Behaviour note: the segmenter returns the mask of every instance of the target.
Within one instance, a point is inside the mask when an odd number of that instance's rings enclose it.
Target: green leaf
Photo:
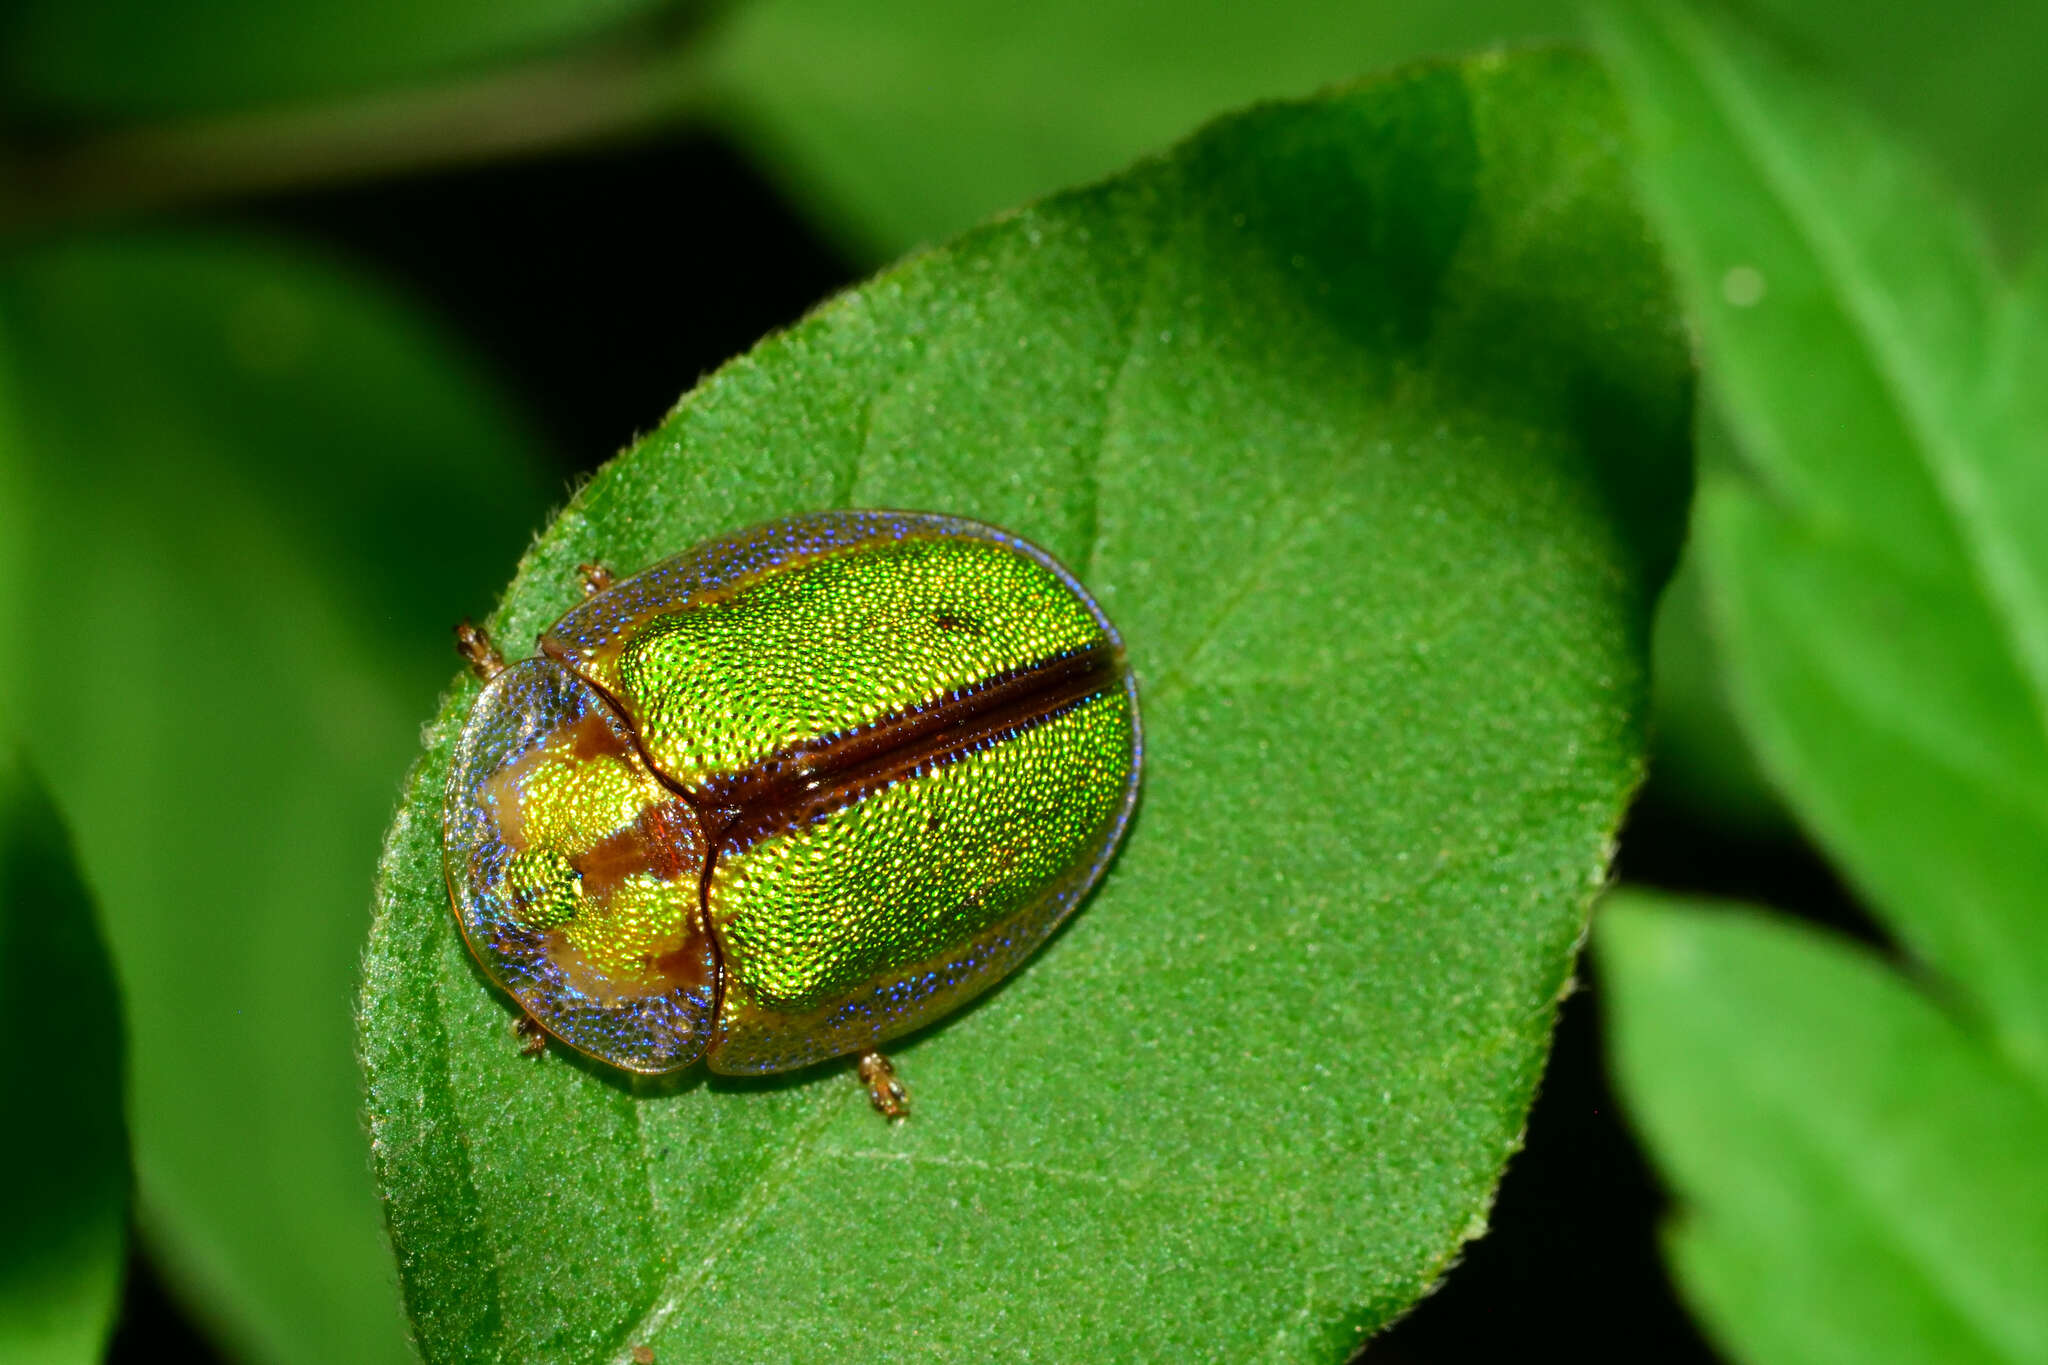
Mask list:
[[[27,544],[33,519],[29,503],[29,478],[19,402],[15,386],[14,341],[4,315],[0,315],[0,632],[12,635],[21,624],[20,612],[27,590],[27,576],[31,560]],[[15,704],[9,670],[0,667],[0,734],[15,735],[21,730],[21,719],[9,709]]]
[[[1996,278],[1959,205],[1944,198],[1894,144],[1812,86],[1688,10],[1659,5],[1605,10],[1607,45],[1632,102],[1651,204],[1666,231],[1690,310],[1699,319],[1742,451],[1777,496],[1816,522],[1884,540],[1902,562],[1931,571],[1955,571],[1965,558],[1956,525],[1942,502],[1943,467],[1956,459],[1941,444],[1981,368]]]
[[[854,7],[831,0],[748,0],[709,41],[710,71],[726,86],[733,124],[767,164],[847,243],[877,260],[950,235],[993,211],[1056,187],[1101,175],[1213,112],[1261,97],[1300,95],[1351,72],[1433,53],[1579,32],[1581,6],[1554,0],[1471,0],[1449,5],[1292,0],[1256,5],[1201,0],[1165,5],[1132,0],[1060,0],[1028,6],[962,5],[939,0],[874,0]],[[2048,83],[2035,79],[2034,58],[2048,43],[2048,8],[1991,0],[1928,0],[1874,7],[1845,0],[1752,0],[1742,7],[1784,30],[1846,81],[1897,108],[1926,142],[1965,168],[1978,198],[2014,236],[2033,225],[2048,164],[2048,139],[2015,138],[2013,130],[2048,126]]]
[[[1972,408],[1981,419],[1965,426],[1983,466],[1974,500],[1990,526],[1999,561],[1986,571],[1999,579],[2005,596],[2018,604],[2012,613],[2025,619],[2023,652],[2030,672],[2038,678],[2044,670],[2039,657],[2048,635],[2048,540],[2034,514],[2048,507],[2048,238],[1995,318],[1983,403]]]
[[[169,6],[145,0],[12,0],[0,13],[0,88],[11,106],[45,115],[106,118],[175,115],[280,101],[309,99],[448,76],[604,33],[661,8],[668,0],[294,0],[289,5],[250,0],[189,0]]]
[[[479,605],[541,506],[527,438],[472,368],[373,281],[254,239],[136,236],[58,244],[0,263],[0,325],[14,343],[8,380],[22,407],[30,527],[24,591],[7,602],[5,682],[35,758],[72,822],[129,995],[136,1164],[143,1226],[168,1278],[248,1359],[357,1364],[408,1359],[362,1140],[349,1008],[371,896],[370,862],[397,791],[394,780],[450,659],[449,622]]]
[[[17,722],[1,703],[0,776],[0,1039],[0,1094],[7,1096],[8,1120],[0,1125],[0,1167],[15,1174],[0,1224],[0,1365],[81,1365],[100,1360],[119,1300],[127,1237],[130,1175],[123,1106],[126,1084],[120,998],[95,921],[94,907],[73,860],[70,838],[47,795],[12,744]],[[15,396],[0,363],[0,601],[16,601],[27,559],[22,552],[27,523]],[[10,340],[0,332],[0,359]]]
[[[1699,541],[1739,713],[1766,767],[1797,813],[1911,949],[1944,974],[2012,1056],[2048,1083],[2048,920],[2039,912],[2048,874],[2048,462],[2048,427],[2020,416],[2048,381],[2027,306],[2009,299],[1961,210],[1900,149],[1858,116],[1732,37],[1681,9],[1609,10],[1608,43],[1636,111],[1650,198],[1666,228],[1722,396],[1757,481],[1717,480],[1704,500]]]
[[[10,1041],[0,1058],[0,1093],[6,1094],[10,1119],[0,1127],[0,1161],[15,1176],[0,1231],[0,1361],[8,1365],[90,1365],[101,1358],[119,1299],[127,1235],[129,1164],[123,1110],[125,1079],[120,998],[94,916],[93,904],[71,856],[70,841],[47,795],[10,747],[0,747],[0,1034]]]
[[[1013,527],[1073,565],[1126,635],[1143,694],[1148,764],[1140,813],[1111,875],[1069,929],[990,999],[911,1042],[897,1057],[918,1109],[906,1125],[881,1123],[840,1064],[763,1083],[634,1084],[593,1064],[519,1058],[508,1002],[479,976],[456,934],[441,873],[440,801],[449,747],[478,688],[463,681],[436,720],[389,839],[362,1004],[373,1141],[411,1313],[430,1361],[689,1359],[1337,1359],[1416,1299],[1475,1234],[1522,1124],[1591,895],[1640,765],[1649,608],[1673,557],[1687,489],[1688,363],[1658,262],[1631,205],[1606,84],[1581,57],[1534,53],[1435,66],[1230,118],[1115,180],[1014,213],[857,288],[720,372],[578,494],[525,560],[491,628],[514,652],[576,600],[579,559],[633,570],[712,533],[799,509],[853,504],[947,509]]]
[[[1751,21],[1778,50],[1806,55],[1863,103],[1882,110],[1904,139],[1955,179],[2006,245],[2026,248],[2048,223],[2041,191],[2048,185],[2048,139],[2027,136],[2023,130],[2048,126],[2048,83],[2039,79],[2039,54],[2048,50],[2048,6],[1997,0],[1912,0],[1875,5],[1850,0],[1719,0],[1715,8]]]
[[[1690,1301],[1739,1360],[2013,1365],[2048,1359],[2048,1184],[2040,1179],[2041,1152],[2048,1149],[2048,1101],[1997,1047],[1866,952],[1828,935],[1734,907],[1622,892],[1601,907],[1594,940],[1608,992],[1615,1067],[1653,1152],[1685,1203],[1668,1243]]]
[[[994,211],[1064,185],[1099,177],[1220,110],[1262,97],[1303,94],[1359,70],[1518,36],[1564,36],[1577,29],[1578,6],[1558,0],[1473,0],[1453,6],[1348,4],[1303,0],[1253,6],[1206,0],[1163,6],[1119,0],[1056,0],[1027,7],[952,4],[942,0],[883,0],[852,7],[825,0],[753,0],[735,10],[709,44],[710,71],[728,89],[732,120],[742,136],[841,237],[876,260],[952,235]]]

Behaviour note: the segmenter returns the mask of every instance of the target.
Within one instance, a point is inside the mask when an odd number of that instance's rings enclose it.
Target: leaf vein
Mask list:
[[[993,1161],[957,1153],[918,1152],[853,1148],[819,1148],[812,1154],[819,1158],[853,1162],[895,1163],[915,1167],[966,1170],[982,1173],[1028,1175],[1133,1191],[1185,1187],[1163,1185],[1154,1181],[1119,1177],[1030,1161]]]
[[[835,500],[836,506],[847,507],[855,506],[854,498],[864,473],[873,435],[873,415],[879,394],[886,389],[886,385],[879,384],[865,391],[860,404],[857,431],[852,453]]]
[[[744,1200],[707,1239],[705,1256],[671,1275],[652,1307],[629,1333],[627,1346],[617,1358],[618,1365],[629,1365],[632,1346],[651,1343],[691,1296],[708,1281],[723,1256],[794,1180],[817,1140],[852,1090],[842,1086],[818,1085],[819,1099],[804,1122],[793,1128],[779,1157],[754,1179],[754,1197]]]
[[[1299,501],[1294,508],[1270,518],[1285,523],[1247,568],[1237,584],[1183,654],[1181,661],[1169,669],[1150,694],[1149,703],[1156,707],[1187,685],[1197,663],[1251,596],[1265,585],[1272,569],[1295,542],[1300,531],[1325,507],[1344,470],[1345,460],[1332,457],[1326,476],[1310,496]]]
[[[1083,582],[1093,581],[1099,556],[1101,537],[1102,474],[1106,453],[1113,433],[1121,429],[1120,417],[1134,359],[1138,351],[1145,317],[1144,299],[1150,292],[1156,275],[1155,254],[1148,252],[1142,257],[1144,278],[1139,287],[1139,301],[1132,309],[1124,330],[1124,341],[1114,370],[1104,390],[1103,414],[1088,472],[1087,532],[1081,572]]]

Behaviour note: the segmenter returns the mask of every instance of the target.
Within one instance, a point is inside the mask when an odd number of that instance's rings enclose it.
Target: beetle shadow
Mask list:
[[[843,1071],[850,1080],[853,1076],[854,1057],[843,1055],[824,1060],[793,1071],[753,1075],[729,1075],[710,1072],[708,1067],[699,1067],[708,1091],[715,1094],[747,1094],[770,1093],[815,1083],[828,1083],[828,1076],[835,1071]]]

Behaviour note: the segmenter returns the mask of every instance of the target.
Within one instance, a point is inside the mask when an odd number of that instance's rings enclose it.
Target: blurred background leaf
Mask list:
[[[6,1216],[0,1220],[0,1363],[7,1365],[89,1365],[100,1360],[118,1303],[127,1238],[130,1173],[123,1112],[126,1083],[121,1002],[95,920],[94,906],[71,855],[70,839],[43,789],[10,742],[0,741],[0,1039],[0,1087],[9,1117],[0,1126],[0,1163],[11,1174]]]
[[[2048,881],[2048,528],[2048,433],[2006,429],[1985,379],[2011,373],[2015,391],[2048,382],[2048,366],[1999,354],[2007,290],[1963,211],[1900,150],[1848,109],[1685,11],[1659,7],[1653,20],[1615,9],[1610,47],[1638,115],[1649,192],[1707,347],[1709,381],[1725,406],[1755,479],[1715,477],[1698,525],[1708,596],[1727,647],[1739,713],[1794,808],[1905,944],[1952,980],[2016,1059],[2048,1078],[2048,922],[2038,900]]]
[[[750,0],[734,6],[711,37],[712,71],[727,84],[741,135],[798,196],[869,259],[884,259],[916,243],[940,240],[987,214],[1059,186],[1100,176],[1207,114],[1260,97],[1306,93],[1326,82],[1414,56],[1536,38],[1577,36],[1583,7],[1574,0],[1471,0],[1456,4],[1367,5],[1298,0],[1249,7],[1213,0],[1168,5],[1130,0],[1060,0],[1029,7],[948,4],[943,0],[883,0],[851,7],[828,0]],[[2013,241],[2025,239],[2038,219],[2040,186],[2048,181],[2048,142],[2025,133],[2048,125],[2048,84],[2035,79],[2034,59],[2048,47],[2048,7],[1979,0],[1874,7],[1837,0],[1750,0],[1745,10],[1857,86],[1881,95],[1915,132],[1961,172]]]
[[[2048,1128],[2048,655],[2047,297],[2009,290],[1968,211],[1907,152],[1850,105],[1730,28],[1675,4],[1604,10],[1605,44],[1629,98],[1649,195],[1703,339],[1708,379],[1741,453],[1705,479],[1694,529],[1697,564],[1742,727],[1791,807],[1929,979],[1920,984],[1812,931],[1707,908],[1625,897],[1601,930],[1617,1071],[1655,1154],[1686,1202],[1669,1246],[1686,1291],[1723,1345],[1750,1361],[2048,1361],[2048,1187],[2038,1172]]]
[[[1632,202],[1606,83],[1584,57],[1550,52],[1417,67],[1314,100],[1234,115],[1127,175],[1004,218],[857,288],[709,379],[651,436],[599,473],[529,555],[492,627],[516,652],[576,598],[579,559],[636,569],[714,532],[817,505],[942,507],[1014,527],[1074,565],[1125,633],[1144,694],[1149,785],[1127,847],[1075,926],[981,1006],[910,1043],[899,1056],[919,1117],[882,1124],[839,1065],[764,1081],[640,1085],[596,1065],[519,1057],[507,1000],[482,981],[449,916],[438,831],[447,751],[478,688],[469,682],[445,704],[392,836],[363,999],[373,1130],[410,1306],[430,1360],[758,1359],[1337,1359],[1407,1308],[1483,1228],[1494,1182],[1518,1138],[1605,856],[1641,766],[1650,604],[1674,557],[1688,486],[1690,365],[1661,267]]]
[[[734,7],[711,37],[711,77],[725,87],[737,130],[766,166],[862,256],[877,261],[952,235],[991,213],[1063,186],[1098,178],[1222,110],[1263,97],[1306,94],[1331,81],[1421,54],[1458,51],[1527,35],[1568,35],[1576,28],[1576,0],[1473,0],[1455,5],[1366,5],[1297,0],[1254,6],[1211,0],[1171,4],[1055,0],[1029,7],[892,0],[849,8],[828,0],[752,0]]]
[[[688,7],[671,0],[306,0],[281,5],[254,0],[184,0],[176,5],[132,0],[12,0],[0,13],[0,87],[13,114],[31,120],[157,118],[351,94],[385,86],[467,75],[481,67],[534,56]]]
[[[1871,952],[1834,936],[1738,906],[1624,892],[1602,904],[1595,941],[1610,1000],[1614,1061],[1638,1124],[1686,1201],[1666,1240],[1688,1296],[1739,1360],[1776,1364],[2018,1365],[2048,1358],[2048,1183],[2040,1178],[2041,1153],[2048,1148],[2048,1102],[1997,1050]]]
[[[378,837],[421,717],[447,675],[449,621],[481,605],[543,507],[528,436],[500,398],[441,336],[363,275],[262,240],[195,235],[78,239],[16,254],[0,268],[0,321],[11,344],[7,387],[20,401],[27,530],[23,591],[11,603],[4,672],[32,751],[71,821],[102,902],[132,1026],[134,1140],[143,1224],[164,1270],[249,1359],[357,1364],[408,1357],[363,1144],[348,1019]]]
[[[329,0],[280,7],[251,0],[192,0],[171,6],[130,0],[17,0],[0,19],[0,108],[24,128],[141,124],[209,112],[276,118],[277,137],[224,147],[212,126],[200,144],[227,160],[253,153],[318,163],[292,135],[329,145],[340,127],[388,144],[383,155],[409,165],[424,142],[450,158],[646,131],[664,121],[711,119],[734,130],[775,176],[867,263],[877,262],[1055,188],[1103,175],[1218,109],[1291,93],[1416,56],[1579,33],[1581,6],[1571,0],[1480,0],[1454,5],[1369,6],[1296,0],[1249,8],[1205,0],[1170,7],[1145,0],[1060,0],[1028,9],[887,0],[851,8],[828,0],[507,0],[352,6]],[[2048,89],[2032,77],[2031,56],[2048,47],[2048,7],[1979,0],[1863,7],[1840,0],[1745,0],[1734,8],[1817,65],[1878,100],[1924,149],[1951,166],[2008,248],[2030,241],[2043,221],[2048,145],[2026,134],[2048,124]],[[536,66],[591,78],[508,82],[482,105],[442,103],[407,95]],[[154,141],[153,153],[210,182],[222,169]],[[308,117],[324,103],[390,95],[356,107],[357,117]],[[361,148],[336,165],[374,170],[380,157]],[[257,184],[271,184],[282,168],[249,168]]]

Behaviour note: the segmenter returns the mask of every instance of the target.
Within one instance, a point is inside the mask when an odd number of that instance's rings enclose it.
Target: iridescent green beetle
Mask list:
[[[919,512],[833,512],[781,520],[709,541],[625,580],[586,565],[586,600],[540,636],[538,656],[505,666],[487,640],[465,623],[461,647],[488,684],[469,715],[450,765],[444,815],[445,868],[453,905],[470,951],[539,1029],[580,1051],[634,1073],[670,1073],[702,1060],[723,1074],[777,1073],[853,1052],[878,1109],[900,1116],[905,1097],[878,1045],[953,1011],[1016,969],[1079,903],[1114,850],[1136,799],[1141,745],[1135,685],[1118,634],[1077,580],[1040,549],[986,524]]]

